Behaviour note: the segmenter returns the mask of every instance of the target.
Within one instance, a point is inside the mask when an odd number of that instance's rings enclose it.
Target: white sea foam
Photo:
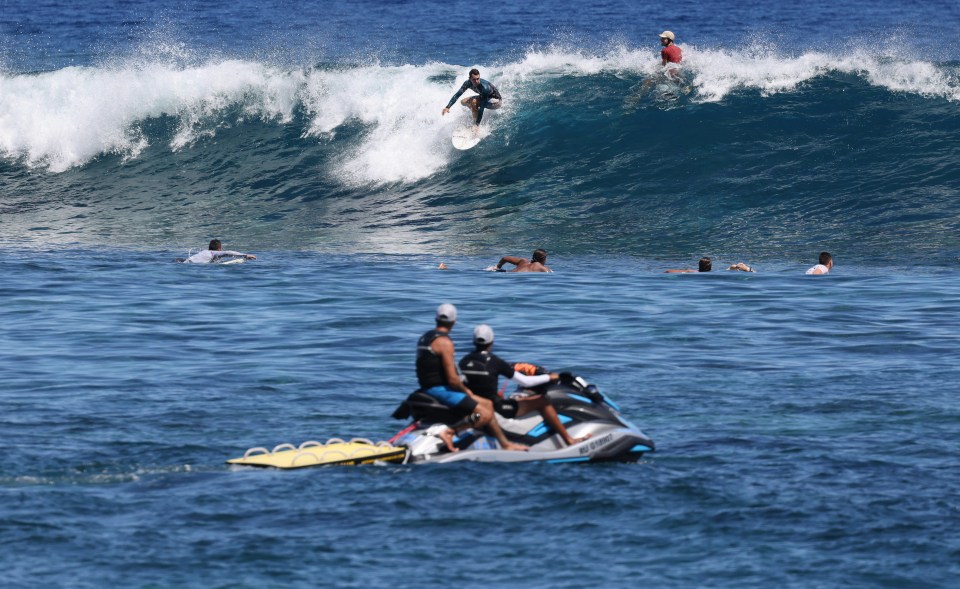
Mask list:
[[[112,153],[134,158],[148,145],[139,126],[146,120],[166,115],[178,117],[180,128],[171,145],[174,150],[190,143],[197,132],[200,121],[231,105],[243,104],[246,114],[287,121],[291,118],[300,81],[298,73],[282,72],[254,63],[234,61],[226,61],[193,68],[178,68],[157,64],[120,69],[108,68],[71,67],[53,72],[34,75],[0,75],[0,150],[8,158],[21,159],[31,166],[44,166],[56,172],[86,163],[100,154]]]
[[[144,123],[166,115],[175,118],[178,129],[169,140],[170,150],[184,149],[245,117],[290,124],[299,108],[309,116],[302,134],[305,141],[336,141],[345,125],[357,124],[363,129],[358,139],[339,145],[338,155],[323,172],[350,184],[411,182],[433,175],[458,157],[448,141],[454,125],[468,124],[469,114],[457,104],[448,117],[439,114],[472,65],[429,64],[396,66],[373,64],[338,68],[285,69],[249,61],[223,60],[200,63],[155,56],[98,67],[73,67],[41,74],[0,73],[0,155],[57,173],[89,162],[102,154],[117,154],[135,159],[148,145]],[[782,56],[775,47],[757,45],[747,52],[684,46],[684,74],[694,88],[693,101],[722,102],[736,92],[755,91],[764,96],[791,91],[820,76],[835,73],[856,75],[873,85],[895,91],[960,102],[960,83],[954,66],[926,62],[871,48],[853,49],[841,57],[811,50],[795,56]],[[530,50],[519,61],[493,66],[478,64],[484,77],[493,81],[505,96],[504,108],[487,116],[485,125],[496,133],[518,110],[543,101],[545,84],[557,78],[605,75],[642,79],[660,71],[656,48],[633,48],[620,44],[598,54],[556,46]]]
[[[383,183],[413,181],[430,176],[448,164],[452,154],[450,139],[453,125],[470,123],[462,107],[457,104],[448,116],[441,116],[441,110],[453,92],[453,86],[429,81],[432,76],[452,73],[449,66],[434,64],[423,66],[406,66],[392,67],[370,66],[335,71],[315,70],[308,75],[303,97],[305,110],[313,116],[305,136],[333,139],[338,128],[349,122],[359,122],[367,128],[358,144],[347,149],[336,163],[334,173],[343,181],[350,184]]]

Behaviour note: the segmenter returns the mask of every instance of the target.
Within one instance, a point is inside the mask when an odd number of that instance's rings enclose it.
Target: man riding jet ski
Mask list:
[[[496,417],[501,430],[511,442],[527,446],[527,452],[504,450],[495,438],[480,430],[469,428],[459,432],[452,440],[457,452],[449,451],[440,434],[462,421],[464,417],[421,391],[415,391],[394,412],[393,417],[400,419],[412,418],[413,422],[390,441],[395,445],[408,447],[407,462],[449,462],[467,460],[490,462],[589,462],[612,461],[635,462],[645,453],[655,450],[654,442],[634,425],[622,418],[616,405],[593,385],[578,376],[568,373],[560,373],[558,381],[521,391],[520,395],[542,395],[556,410],[559,420],[573,437],[587,438],[568,446],[560,435],[549,427],[537,411],[513,418]]]

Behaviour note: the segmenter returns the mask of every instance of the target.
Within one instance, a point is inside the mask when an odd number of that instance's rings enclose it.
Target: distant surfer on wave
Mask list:
[[[682,50],[674,42],[675,36],[673,32],[669,31],[664,31],[660,36],[660,41],[663,48],[661,51],[662,66],[666,67],[670,64],[680,64],[682,60]],[[670,72],[675,72],[679,68],[672,66],[668,68]]]
[[[473,90],[478,95],[465,98],[461,101],[462,105],[470,108],[473,114],[475,127],[479,127],[485,109],[500,109],[502,98],[496,87],[488,81],[481,79],[479,70],[475,68],[470,70],[468,80],[463,83],[458,92],[453,95],[446,107],[442,109],[442,115],[448,114],[452,105],[468,89]]]
[[[677,84],[681,82],[680,71],[680,64],[682,60],[682,49],[674,43],[675,35],[672,31],[666,30],[661,33],[659,37],[662,48],[660,53],[663,70],[660,75],[649,77],[644,81],[638,97],[641,98],[645,96],[654,86],[665,81],[673,84]],[[685,89],[682,93],[687,94],[690,89]],[[664,96],[671,98],[676,98],[676,96]]]
[[[221,241],[217,239],[210,240],[208,248],[197,253],[184,260],[179,259],[177,260],[186,263],[216,263],[220,258],[227,257],[241,257],[250,260],[255,260],[257,256],[250,254],[242,253],[237,251],[223,250]]]

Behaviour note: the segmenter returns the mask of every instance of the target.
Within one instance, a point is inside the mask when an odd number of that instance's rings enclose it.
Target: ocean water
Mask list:
[[[499,6],[462,2],[353,2],[0,2],[0,440],[0,563],[10,587],[359,587],[448,585],[520,587],[950,587],[960,574],[958,347],[960,288],[960,54],[957,4],[945,2],[743,3],[715,0],[648,6],[620,1]],[[387,439],[404,425],[388,416],[414,385],[413,345],[443,301],[461,309],[453,340],[462,354],[474,324],[492,324],[501,356],[579,373],[606,392],[658,445],[640,464],[385,466],[274,471],[230,468],[223,462],[251,447],[334,437]],[[474,65],[504,93],[504,108],[485,116],[486,137],[473,151],[455,151],[448,138],[468,117],[459,105],[445,118],[439,112]],[[215,237],[259,259],[241,265],[200,267],[171,263]],[[483,272],[503,255],[525,255],[546,247],[554,274],[532,276]],[[663,87],[656,36],[674,29],[685,56],[681,83]],[[824,249],[837,264],[828,277],[804,276]],[[715,259],[711,274],[664,274],[667,268],[692,268],[703,254]],[[738,260],[757,268],[754,274],[721,271]]]

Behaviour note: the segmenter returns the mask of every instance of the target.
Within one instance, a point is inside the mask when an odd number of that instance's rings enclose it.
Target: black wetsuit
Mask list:
[[[463,83],[460,89],[450,100],[446,108],[449,109],[456,101],[467,89],[471,89],[479,94],[478,101],[478,109],[475,124],[479,125],[482,119],[485,108],[489,108],[496,109],[500,107],[500,103],[491,103],[490,99],[502,100],[500,93],[494,85],[488,81],[481,79],[476,85],[469,79]]]

